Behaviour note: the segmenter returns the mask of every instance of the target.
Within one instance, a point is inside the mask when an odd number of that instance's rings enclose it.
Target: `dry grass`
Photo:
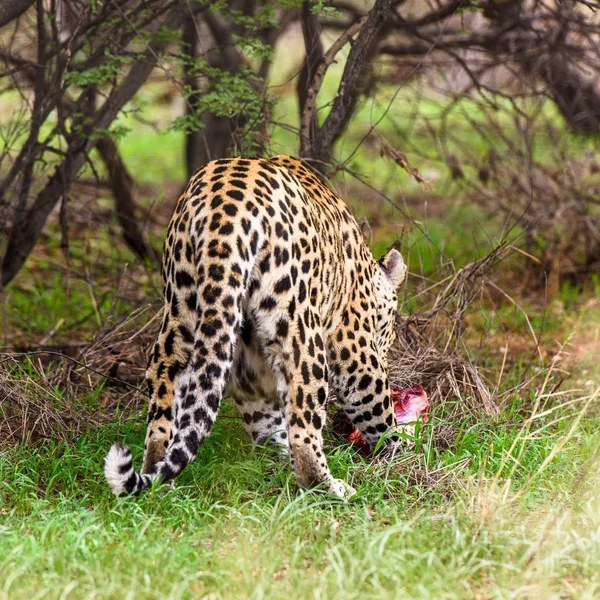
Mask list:
[[[464,412],[484,413],[496,417],[498,410],[493,395],[480,369],[469,358],[462,344],[464,318],[483,288],[489,281],[489,275],[511,251],[510,246],[502,245],[482,258],[470,263],[430,288],[420,291],[421,295],[429,294],[433,297],[428,308],[399,319],[396,342],[391,350],[389,361],[391,380],[402,388],[420,384],[425,388],[434,409],[447,403],[450,398],[458,400],[453,406],[453,414]],[[431,291],[442,288],[436,294]]]
[[[105,380],[119,395],[122,402],[131,402],[140,391],[139,386],[143,383],[148,355],[159,331],[161,314],[154,304],[146,304],[115,324],[108,322],[90,344],[83,347],[76,361],[66,361],[57,375],[57,383],[62,386],[74,386],[89,391],[93,390]]]
[[[86,410],[78,410],[80,402],[71,390],[59,391],[53,384],[47,370],[42,367],[41,363],[35,364],[33,358],[29,357],[6,356],[0,359],[0,448],[10,446],[18,442],[34,442],[41,439],[70,439],[79,434],[94,421],[93,413]]]
[[[158,331],[160,314],[151,303],[135,311],[115,324],[107,322],[91,343],[81,346],[74,357],[52,350],[23,353],[0,353],[0,438],[5,445],[42,439],[76,439],[89,425],[113,419],[117,407],[124,416],[140,409],[145,395],[139,387],[143,382],[147,355]]]

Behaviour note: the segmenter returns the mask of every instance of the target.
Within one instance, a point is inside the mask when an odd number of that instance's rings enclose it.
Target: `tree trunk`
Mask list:
[[[133,194],[134,181],[127,169],[118,151],[116,143],[110,137],[105,137],[98,140],[96,147],[107,169],[115,203],[115,211],[122,230],[124,240],[129,248],[143,261],[156,258],[147,243],[143,233],[138,224],[135,213],[135,202]]]
[[[596,91],[592,82],[586,82],[578,72],[569,64],[567,59],[558,54],[553,55],[546,55],[535,67],[539,76],[544,80],[553,99],[570,128],[575,132],[587,134],[600,133],[600,96]],[[528,70],[527,65],[524,70]]]
[[[4,0],[0,5],[0,29],[11,21],[19,17],[34,4],[35,0]]]
[[[571,129],[577,133],[600,133],[600,96],[596,90],[593,81],[586,81],[576,69],[572,58],[566,53],[554,50],[554,46],[560,47],[560,41],[566,40],[569,34],[569,20],[574,9],[574,3],[567,0],[560,5],[555,29],[553,33],[554,41],[550,46],[540,48],[540,52],[532,52],[533,48],[526,47],[515,50],[508,45],[507,52],[513,51],[513,58],[527,76],[542,79],[548,87],[548,92]],[[484,14],[493,22],[501,26],[512,23],[518,24],[523,16],[527,16],[525,7],[522,0],[506,0],[502,2],[489,2],[484,7]],[[543,46],[548,46],[546,40]]]
[[[299,114],[303,116],[310,93],[315,94],[316,90],[312,89],[318,68],[324,60],[324,52],[320,37],[322,29],[317,15],[313,14],[310,2],[305,1],[302,6],[301,14],[306,56],[297,82],[297,94],[299,105]],[[300,135],[301,155],[307,153],[317,134],[318,128],[316,110],[311,110],[308,135]]]
[[[203,145],[203,130],[196,130],[186,133],[185,144],[186,163],[188,180],[192,175],[196,169],[206,162],[205,158],[201,149]],[[183,30],[183,52],[188,55],[191,60],[199,58],[198,45],[198,25],[195,19],[189,19],[185,24]],[[200,91],[196,75],[188,68],[186,70],[184,82],[186,86],[194,92]],[[188,115],[193,108],[190,104],[194,101],[190,99],[186,104],[186,112]]]
[[[312,162],[313,167],[322,172],[326,171],[331,160],[331,154],[334,143],[345,130],[355,110],[358,98],[363,88],[361,79],[365,73],[365,69],[376,55],[382,32],[390,18],[394,4],[393,0],[376,0],[366,19],[355,24],[359,30],[356,38],[351,44],[350,52],[346,61],[342,78],[331,109],[323,124],[317,131],[313,141],[304,148],[302,155]],[[344,38],[342,34],[340,41]]]

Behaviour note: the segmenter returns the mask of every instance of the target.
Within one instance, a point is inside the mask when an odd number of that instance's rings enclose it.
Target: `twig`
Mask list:
[[[68,360],[104,378],[115,382],[130,388],[139,392],[145,394],[143,390],[128,382],[105,374],[65,354],[55,351],[44,350],[40,351],[36,351],[12,353],[4,358],[0,360],[0,364],[13,360],[17,357],[47,355],[57,356],[63,359]]]

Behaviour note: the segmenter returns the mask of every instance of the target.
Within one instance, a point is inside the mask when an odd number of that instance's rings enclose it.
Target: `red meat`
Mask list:
[[[392,388],[391,396],[394,404],[397,425],[403,425],[415,422],[419,420],[423,422],[428,422],[428,413],[429,405],[427,395],[422,386],[418,385],[408,389],[404,389],[397,387]],[[367,441],[359,430],[353,426],[350,420],[341,410],[334,417],[334,429],[351,443],[359,453],[365,455],[369,454],[369,446]]]

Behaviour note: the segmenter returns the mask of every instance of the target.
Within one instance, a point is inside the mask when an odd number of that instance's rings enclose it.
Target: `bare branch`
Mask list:
[[[301,115],[301,125],[300,130],[302,153],[303,156],[308,156],[311,151],[311,138],[310,134],[311,124],[315,118],[316,100],[328,67],[332,64],[337,54],[346,43],[363,27],[367,20],[368,16],[364,16],[349,28],[333,43],[331,47],[324,56],[314,76],[312,84],[308,91],[304,105],[304,109]]]
[[[453,15],[462,7],[469,3],[464,0],[454,0],[446,5],[441,7],[436,11],[427,14],[420,18],[410,22],[411,27],[419,27],[441,21]]]
[[[114,196],[116,215],[122,230],[124,239],[128,247],[143,261],[156,259],[139,227],[135,212],[136,208],[133,193],[134,181],[120,155],[115,141],[106,135],[98,141],[96,147],[107,169],[111,188]]]
[[[359,90],[358,83],[366,65],[372,60],[377,48],[381,32],[390,16],[394,4],[394,0],[376,0],[358,34],[357,38],[353,43],[345,66],[343,75],[332,108],[306,157],[316,161],[317,165],[324,165],[329,161],[332,144],[345,129],[353,113]],[[302,136],[307,136],[305,131]]]
[[[325,60],[323,47],[320,38],[322,28],[317,15],[312,12],[310,2],[305,1],[302,6],[301,18],[306,54],[297,85],[297,93],[299,105],[299,112],[302,117],[301,136],[301,153],[305,154],[309,151],[311,142],[316,135],[318,127],[314,108],[317,91],[315,91],[315,81],[319,70],[322,70],[321,81],[325,70],[320,67],[328,68]],[[312,92],[312,105],[305,111],[308,99]]]

